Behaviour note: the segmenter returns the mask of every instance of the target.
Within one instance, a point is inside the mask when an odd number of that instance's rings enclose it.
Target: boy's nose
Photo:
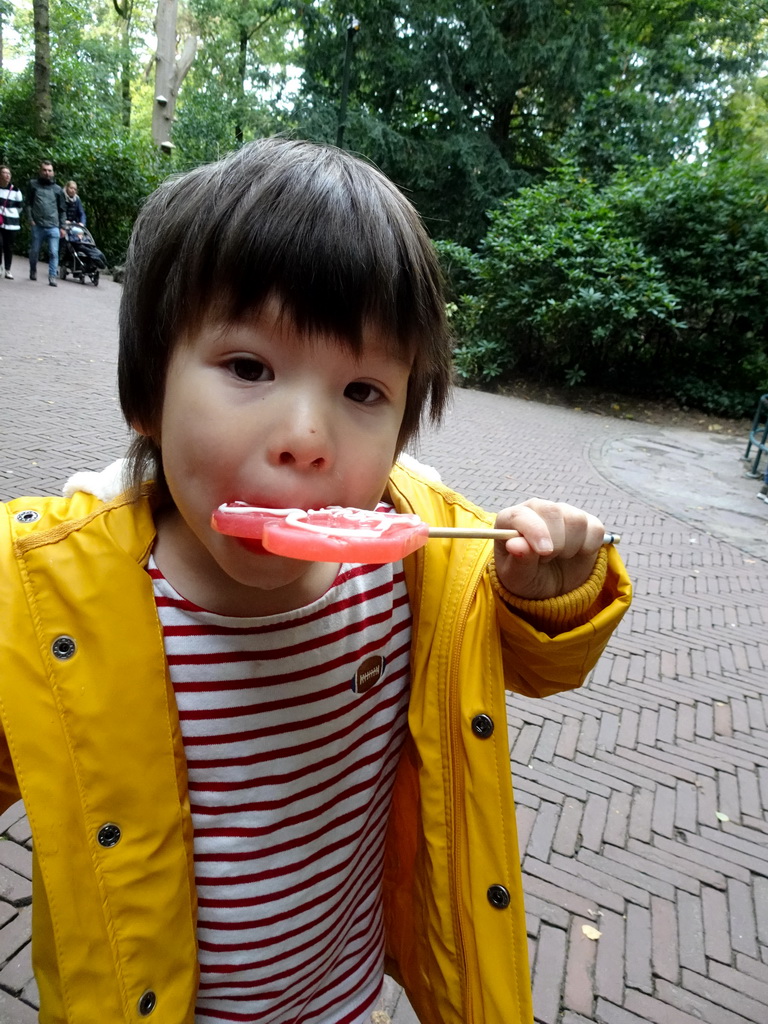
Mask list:
[[[285,415],[281,425],[274,433],[270,447],[270,459],[274,464],[312,470],[328,469],[332,461],[332,444],[329,432],[317,411],[299,407],[285,409]]]

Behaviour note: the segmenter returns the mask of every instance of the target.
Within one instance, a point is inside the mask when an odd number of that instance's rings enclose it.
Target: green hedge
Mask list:
[[[518,375],[567,384],[581,383],[659,397],[675,396],[680,402],[725,415],[751,415],[757,396],[768,389],[768,176],[725,162],[704,168],[694,163],[618,176],[600,189],[567,166],[543,185],[527,189],[490,214],[490,229],[476,254],[449,243],[437,243],[449,282],[454,323],[460,342],[455,355],[459,374],[469,382],[504,381]]]

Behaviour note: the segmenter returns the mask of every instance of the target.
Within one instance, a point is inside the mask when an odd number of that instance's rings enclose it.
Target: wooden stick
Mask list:
[[[499,540],[511,539],[520,536],[519,531],[508,529],[481,528],[469,529],[453,527],[430,527],[428,532],[429,538],[477,538]],[[603,543],[609,545],[619,543],[621,535],[614,533],[605,533]]]

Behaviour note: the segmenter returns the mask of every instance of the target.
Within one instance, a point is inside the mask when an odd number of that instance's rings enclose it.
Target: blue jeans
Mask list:
[[[42,242],[47,239],[49,254],[48,274],[50,278],[56,278],[58,270],[58,266],[60,231],[59,227],[44,227],[34,224],[31,229],[31,242],[29,252],[29,264],[30,274],[36,273],[37,262]]]

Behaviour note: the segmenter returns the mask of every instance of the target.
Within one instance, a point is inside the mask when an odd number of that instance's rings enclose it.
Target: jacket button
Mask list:
[[[15,516],[16,521],[20,523],[31,523],[35,522],[40,518],[40,514],[34,510],[24,510],[17,513]]]
[[[138,1011],[141,1016],[145,1017],[151,1014],[155,1008],[157,1003],[157,997],[153,990],[148,990],[143,993],[138,1002]]]
[[[76,653],[76,644],[73,638],[69,636],[63,635],[56,638],[51,645],[52,654],[59,660],[65,661],[70,659]]]
[[[495,884],[489,887],[487,891],[487,897],[492,906],[498,909],[504,909],[508,907],[511,901],[510,895],[507,889],[503,885]]]
[[[113,847],[120,841],[121,833],[119,826],[113,823],[105,823],[99,830],[97,834],[97,841],[102,847],[109,848]]]
[[[478,714],[472,720],[471,727],[474,734],[481,739],[485,739],[490,737],[494,730],[494,723],[491,717],[485,714]]]

